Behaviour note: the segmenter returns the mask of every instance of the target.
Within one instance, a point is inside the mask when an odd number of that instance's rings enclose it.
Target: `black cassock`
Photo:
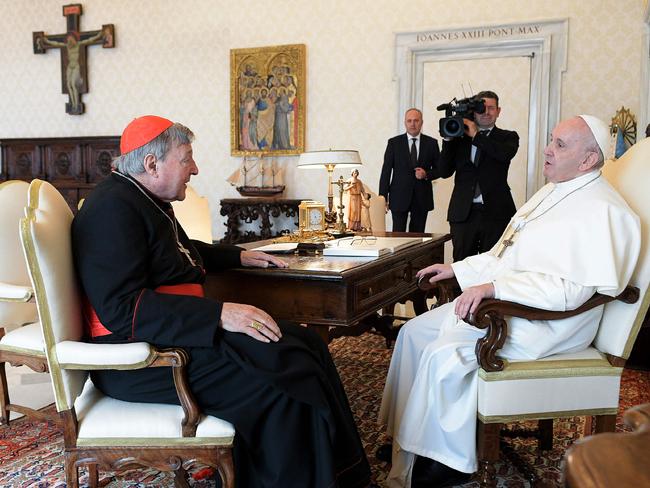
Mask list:
[[[203,282],[206,268],[211,271],[239,266],[241,247],[191,242],[171,214],[171,205],[156,199],[133,180],[114,172],[91,193],[73,222],[72,233],[75,264],[82,287],[102,323],[112,334],[88,340],[99,342],[129,342],[144,341],[159,347],[183,347],[192,357],[187,371],[191,388],[204,412],[231,422],[236,427],[235,462],[238,487],[296,487],[305,488],[366,486],[370,478],[370,471],[340,379],[324,342],[309,329],[281,323],[283,338],[277,343],[263,343],[244,334],[228,332],[219,327],[222,304],[209,298],[167,294],[153,291],[160,286]],[[127,401],[179,404],[171,373],[163,367],[131,371],[97,371],[92,374],[94,384],[107,395]],[[189,250],[194,263],[179,249],[175,231],[182,246]]]

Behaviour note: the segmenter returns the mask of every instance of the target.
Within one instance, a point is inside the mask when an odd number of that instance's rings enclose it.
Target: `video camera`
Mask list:
[[[443,138],[454,138],[461,137],[464,133],[465,128],[463,118],[473,119],[475,113],[481,114],[485,112],[485,105],[483,100],[475,97],[469,97],[459,100],[453,99],[451,102],[437,106],[437,110],[445,110],[445,117],[439,120],[439,125],[440,133]]]

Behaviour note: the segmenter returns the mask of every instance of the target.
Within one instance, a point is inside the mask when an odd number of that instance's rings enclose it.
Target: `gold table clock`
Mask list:
[[[325,212],[325,207],[323,203],[317,201],[305,200],[298,205],[299,213],[299,230],[301,233],[307,231],[322,231],[326,229]]]

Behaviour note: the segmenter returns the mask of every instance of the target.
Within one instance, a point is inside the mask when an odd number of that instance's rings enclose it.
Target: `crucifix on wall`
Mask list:
[[[79,115],[84,113],[84,105],[81,100],[81,95],[88,92],[86,56],[86,46],[91,45],[102,44],[102,48],[114,48],[114,24],[102,25],[102,30],[80,32],[79,24],[82,11],[82,4],[63,5],[63,14],[67,21],[67,32],[63,34],[46,35],[42,32],[33,32],[33,49],[35,54],[43,54],[49,49],[57,48],[61,50],[62,93],[68,94],[69,101],[66,105],[66,113],[73,115]]]

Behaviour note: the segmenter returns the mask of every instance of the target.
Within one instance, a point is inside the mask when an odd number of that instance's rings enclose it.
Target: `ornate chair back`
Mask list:
[[[52,401],[45,394],[44,398],[27,397],[22,391],[14,394],[14,401],[22,395],[24,397],[21,401],[30,405],[11,403],[5,367],[5,362],[16,366],[25,365],[37,372],[48,372],[36,305],[33,300],[33,292],[20,242],[19,223],[24,211],[29,186],[26,182],[13,180],[0,184],[0,254],[2,261],[0,268],[0,423],[9,424],[11,411],[42,419],[50,417],[32,407],[39,408]]]
[[[628,358],[650,304],[650,192],[647,187],[650,176],[650,139],[643,139],[632,147],[618,160],[608,161],[603,170],[604,175],[623,197],[631,208],[641,218],[641,252],[630,285],[640,288],[640,298],[636,303],[630,304],[614,301],[606,304],[600,326],[594,344],[598,350],[624,359]]]
[[[12,180],[0,184],[0,229],[0,255],[4,264],[0,267],[0,284],[16,285],[31,288],[31,286],[20,243],[18,223],[23,214],[27,197],[28,183],[22,181]],[[35,302],[21,302],[17,298],[10,301],[6,296],[7,301],[0,301],[0,324],[4,326],[19,326],[38,320]]]
[[[369,213],[373,232],[382,232],[386,231],[385,214],[386,216],[385,205],[385,198],[369,190],[370,198],[370,202]]]
[[[184,200],[180,201],[176,201],[172,203],[174,214],[189,238],[205,242],[211,244],[212,240],[211,217],[208,199],[198,194],[192,187],[188,185],[186,191],[186,196]]]
[[[82,370],[66,370],[61,368],[56,351],[56,345],[65,341],[80,341],[83,335],[80,295],[73,264],[70,229],[73,218],[73,214],[64,198],[52,185],[35,179],[30,188],[27,206],[25,210],[26,216],[21,222],[21,232],[25,254],[28,262],[36,296],[46,349],[46,353],[54,387],[56,407],[59,412],[72,409],[75,399],[80,395],[89,372]]]

